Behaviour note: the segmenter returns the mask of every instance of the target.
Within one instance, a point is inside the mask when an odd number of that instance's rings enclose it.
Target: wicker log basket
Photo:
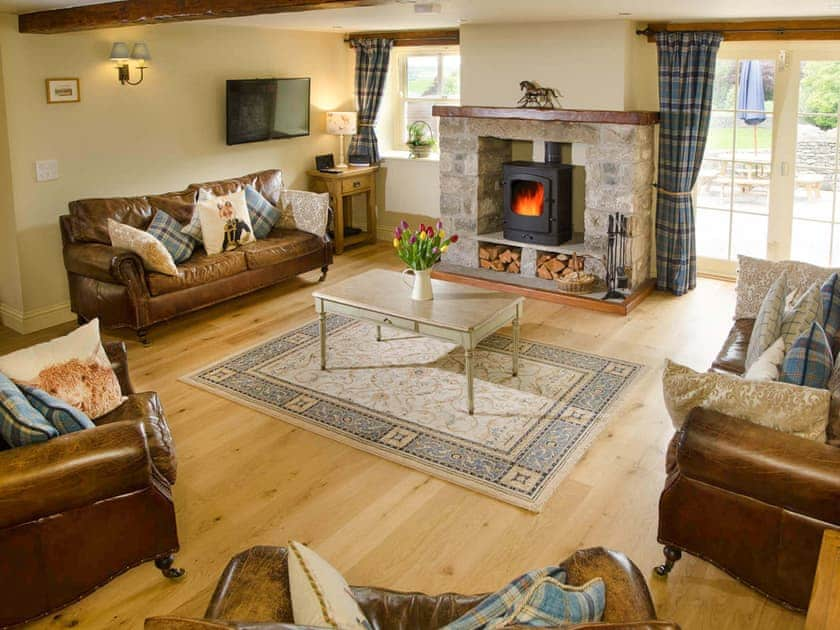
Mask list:
[[[556,280],[558,288],[561,292],[577,294],[583,294],[592,292],[597,282],[597,277],[590,273],[584,271],[584,259],[578,259],[577,254],[573,253],[573,259],[572,268],[578,270],[561,277]]]

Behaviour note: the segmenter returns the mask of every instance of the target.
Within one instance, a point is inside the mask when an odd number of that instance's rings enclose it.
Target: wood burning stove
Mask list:
[[[572,166],[551,161],[544,162],[513,161],[503,164],[504,202],[504,238],[520,242],[547,245],[557,245],[572,239]],[[553,150],[545,152],[549,159],[557,159],[557,152]]]

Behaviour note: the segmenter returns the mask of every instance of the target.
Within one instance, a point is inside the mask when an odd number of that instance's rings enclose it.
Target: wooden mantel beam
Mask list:
[[[304,11],[380,5],[387,4],[392,0],[124,0],[98,4],[24,14],[19,16],[19,33],[49,34],[108,28],[259,15]]]

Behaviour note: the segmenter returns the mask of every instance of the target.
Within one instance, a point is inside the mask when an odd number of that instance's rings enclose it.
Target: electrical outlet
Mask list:
[[[40,160],[35,162],[36,180],[40,182],[55,180],[59,178],[58,169],[58,161],[53,159],[51,160]]]

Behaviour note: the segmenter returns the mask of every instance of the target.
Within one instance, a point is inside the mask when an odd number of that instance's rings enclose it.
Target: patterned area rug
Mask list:
[[[229,357],[184,377],[184,381],[317,433],[533,511],[539,511],[570,467],[577,461],[603,426],[608,411],[642,369],[641,365],[525,340],[521,340],[519,376],[511,376],[511,338],[497,333],[482,341],[475,355],[475,415],[467,414],[463,349],[453,344],[383,327],[383,341],[376,342],[374,325],[331,314],[328,320],[328,371],[320,371],[318,325],[314,322]]]

